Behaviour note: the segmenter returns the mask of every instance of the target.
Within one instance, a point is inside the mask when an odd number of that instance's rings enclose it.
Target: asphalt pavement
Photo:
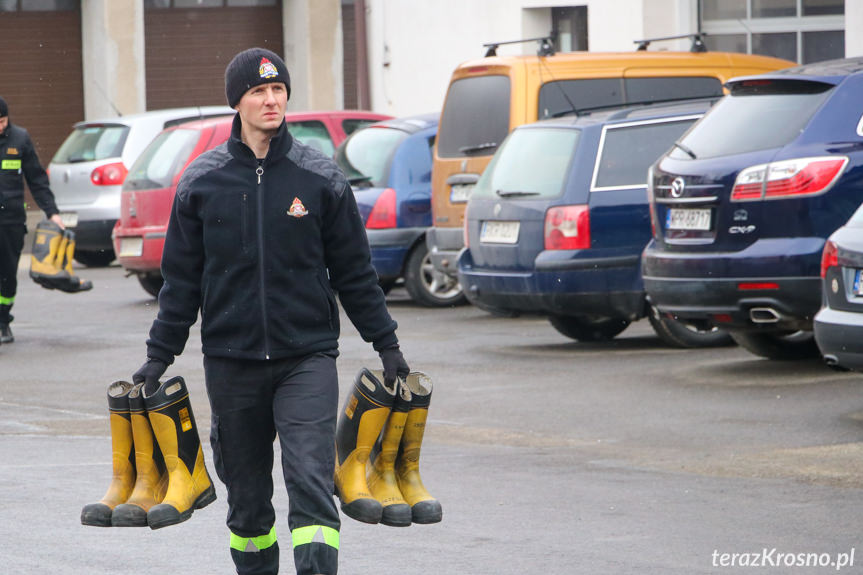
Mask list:
[[[414,306],[398,288],[388,298],[408,363],[432,376],[435,386],[421,461],[423,480],[445,510],[442,523],[398,528],[360,524],[343,515],[339,570],[343,575],[518,574],[616,574],[691,575],[726,572],[863,573],[863,540],[857,531],[863,511],[863,383],[862,375],[833,372],[817,362],[768,362],[735,347],[706,350],[676,350],[663,346],[644,321],[635,323],[612,343],[582,345],[557,334],[543,318],[498,318],[470,307],[434,310]],[[24,260],[15,312],[16,343],[0,348],[0,574],[231,574],[224,488],[217,482],[217,501],[182,524],[163,529],[83,527],[78,520],[82,505],[100,499],[110,479],[111,459],[105,391],[110,382],[128,378],[144,359],[144,339],[157,307],[132,278],[126,278],[119,267],[77,270],[96,287],[89,293],[70,295],[43,290],[28,279]],[[215,479],[208,439],[209,408],[203,385],[199,333],[195,325],[186,350],[166,375],[183,375],[188,383],[208,466]],[[343,399],[360,366],[378,367],[378,358],[342,314],[340,385]],[[288,503],[277,467],[274,500],[284,573],[293,573],[287,518]],[[798,560],[825,564],[808,567]]]

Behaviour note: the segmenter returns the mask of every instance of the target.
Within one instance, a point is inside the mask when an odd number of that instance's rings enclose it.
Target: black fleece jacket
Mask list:
[[[270,144],[268,155],[261,163],[240,139],[240,120],[237,114],[229,141],[201,155],[186,169],[179,183],[167,232],[161,267],[165,282],[159,296],[159,313],[150,330],[147,355],[170,364],[182,351],[200,308],[202,348],[205,355],[250,359],[273,359],[303,355],[337,348],[339,317],[334,291],[361,336],[378,350],[397,344],[396,323],[390,316],[370,258],[367,236],[351,188],[332,159],[292,138],[283,122]]]
[[[0,224],[26,224],[26,215],[24,199],[24,178],[25,178],[35,201],[49,218],[58,213],[53,194],[50,189],[48,177],[40,162],[28,132],[10,122],[5,130],[0,135]]]

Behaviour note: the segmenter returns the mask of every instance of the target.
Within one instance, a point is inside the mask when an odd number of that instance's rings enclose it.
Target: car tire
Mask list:
[[[467,301],[463,291],[457,280],[446,275],[434,269],[425,241],[421,240],[410,252],[407,259],[404,277],[406,290],[413,301],[426,307],[447,307],[461,305]]]
[[[160,273],[144,274],[136,274],[140,284],[147,293],[154,297],[158,297],[159,293],[164,282],[163,278]]]
[[[609,341],[626,329],[631,321],[621,318],[553,315],[548,318],[552,326],[561,334],[572,339],[584,342]]]
[[[737,331],[731,332],[731,336],[738,345],[755,355],[774,360],[803,360],[821,357],[812,331],[783,332],[749,332]]]
[[[733,344],[733,339],[726,331],[713,327],[705,329],[701,326],[676,319],[665,314],[661,314],[655,307],[651,307],[648,316],[649,321],[657,336],[667,345],[679,348],[700,348],[726,346]]]
[[[88,251],[76,250],[74,257],[74,259],[84,266],[93,268],[106,267],[115,259],[115,254],[113,250],[109,249],[108,250]]]

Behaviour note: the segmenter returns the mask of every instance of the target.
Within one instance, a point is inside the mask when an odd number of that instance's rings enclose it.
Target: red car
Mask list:
[[[229,137],[233,118],[228,117],[188,122],[164,130],[148,146],[130,170],[122,188],[120,216],[113,230],[112,237],[117,259],[124,268],[135,275],[144,289],[153,296],[157,296],[162,284],[160,265],[169,216],[177,184],[186,166],[200,154],[226,141]],[[286,115],[287,126],[292,135],[306,144],[317,147],[332,157],[336,148],[350,133],[363,126],[390,118],[384,115],[360,111],[317,112],[291,113]]]

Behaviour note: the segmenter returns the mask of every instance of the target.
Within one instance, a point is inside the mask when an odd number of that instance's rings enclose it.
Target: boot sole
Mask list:
[[[212,485],[199,496],[188,510],[180,512],[170,505],[157,505],[150,510],[147,515],[147,523],[152,530],[158,529],[172,525],[178,524],[188,520],[196,509],[200,509],[205,507],[217,499],[214,487]]]
[[[376,524],[381,522],[382,514],[383,510],[380,504],[377,500],[363,499],[358,499],[348,504],[341,504],[341,510],[352,519],[365,523],[372,524]]]
[[[83,509],[81,515],[81,523],[86,526],[111,527],[112,523],[111,519],[112,515],[112,510],[107,505],[101,504],[89,504]]]
[[[406,504],[395,504],[384,507],[381,518],[380,523],[387,526],[396,527],[406,527],[412,525],[412,514],[410,506]]]
[[[117,506],[112,514],[111,521],[113,526],[118,527],[145,527],[148,525],[147,518],[147,511],[137,505],[125,504]]]
[[[411,509],[412,513],[412,519],[413,523],[422,524],[428,524],[437,523],[442,520],[442,509],[440,503],[437,501],[423,501],[413,505]]]

